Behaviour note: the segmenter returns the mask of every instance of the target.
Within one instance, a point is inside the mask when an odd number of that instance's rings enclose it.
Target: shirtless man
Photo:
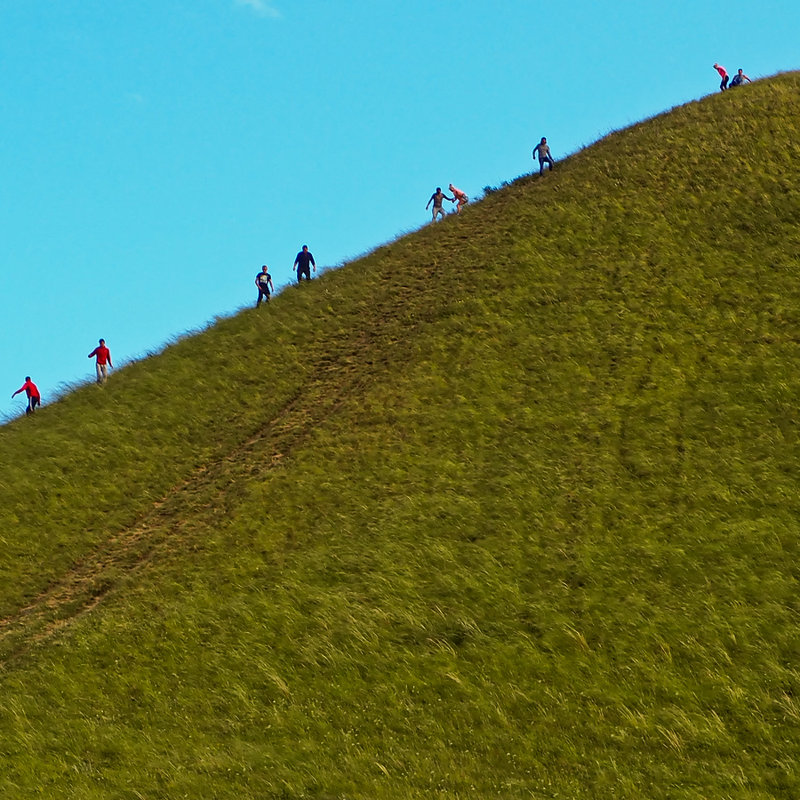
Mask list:
[[[451,202],[455,202],[455,198],[447,197],[442,191],[440,187],[436,187],[436,190],[429,200],[426,206],[426,211],[430,206],[433,201],[433,215],[432,219],[435,223],[437,219],[437,215],[440,215],[443,219],[445,215],[442,205],[444,198]]]

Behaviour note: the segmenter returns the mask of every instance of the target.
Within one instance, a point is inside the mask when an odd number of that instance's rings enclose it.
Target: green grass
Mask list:
[[[112,375],[105,389],[90,386],[0,430],[0,532],[4,553],[0,585],[0,788],[4,798],[794,798],[800,794],[800,680],[797,415],[800,367],[800,75],[793,73],[703,100],[615,134],[559,164],[552,175],[525,177],[452,218],[399,240],[343,268]]]

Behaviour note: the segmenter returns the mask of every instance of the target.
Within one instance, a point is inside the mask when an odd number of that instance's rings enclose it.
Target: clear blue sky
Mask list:
[[[30,373],[47,402],[66,384],[94,377],[87,354],[103,335],[118,365],[160,348],[171,338],[255,302],[254,274],[266,262],[278,287],[290,281],[295,253],[306,242],[320,265],[334,266],[430,220],[424,206],[434,188],[453,182],[472,196],[532,169],[531,148],[545,134],[557,159],[616,129],[718,89],[713,61],[756,77],[799,68],[800,3],[795,0],[767,0],[755,6],[702,0],[541,3],[535,0],[385,3],[373,0],[141,0],[131,3],[91,0],[0,0],[0,212],[2,216],[2,340],[0,350],[1,416],[18,414],[25,401],[8,399]]]

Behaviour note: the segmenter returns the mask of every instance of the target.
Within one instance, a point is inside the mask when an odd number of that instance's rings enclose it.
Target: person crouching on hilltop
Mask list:
[[[462,206],[468,203],[469,199],[467,195],[461,190],[457,188],[450,182],[449,188],[454,197],[453,203],[457,201],[456,213],[460,213]]]

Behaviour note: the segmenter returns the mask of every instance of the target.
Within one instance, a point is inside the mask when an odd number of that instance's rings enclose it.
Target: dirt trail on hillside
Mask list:
[[[396,370],[406,348],[396,346],[410,334],[420,321],[419,317],[398,326],[398,308],[387,308],[367,322],[383,320],[385,324],[354,330],[350,336],[326,348],[326,353],[318,359],[307,383],[277,414],[229,452],[198,469],[190,477],[175,487],[133,525],[116,533],[94,549],[29,604],[0,622],[0,663],[10,660],[57,633],[77,618],[93,610],[108,595],[133,579],[134,575],[157,558],[201,540],[197,534],[227,516],[226,497],[237,496],[237,485],[242,488],[255,475],[263,478],[311,436],[315,428],[389,366]]]

